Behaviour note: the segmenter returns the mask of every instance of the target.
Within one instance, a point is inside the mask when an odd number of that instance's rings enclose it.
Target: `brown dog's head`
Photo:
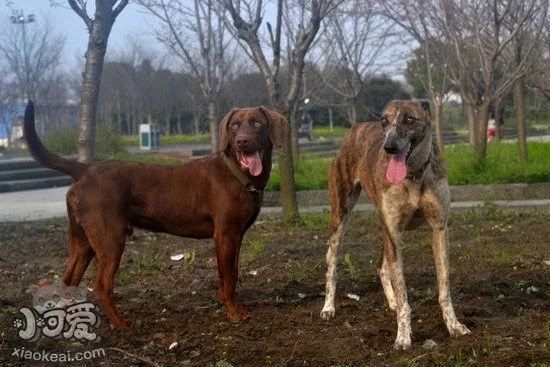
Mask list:
[[[253,176],[259,176],[262,172],[263,168],[262,161],[267,151],[271,151],[273,145],[280,147],[283,145],[288,125],[287,120],[281,115],[262,106],[260,107],[233,109],[224,117],[220,123],[219,130],[220,135],[219,150],[227,154],[233,152],[235,157],[239,164],[241,169]]]
[[[381,123],[385,133],[385,138],[383,147],[384,151],[392,156],[389,165],[386,177],[389,182],[393,184],[398,184],[407,176],[407,167],[420,150],[420,144],[429,131],[431,122],[431,115],[429,103],[425,101],[415,100],[392,100],[385,106],[381,119]]]

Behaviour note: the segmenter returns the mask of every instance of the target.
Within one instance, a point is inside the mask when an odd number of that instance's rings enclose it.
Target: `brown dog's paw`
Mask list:
[[[227,316],[229,320],[230,321],[235,323],[243,321],[250,318],[253,315],[245,309],[244,306],[239,306],[238,309],[233,310],[233,312],[228,311]]]
[[[115,328],[119,329],[130,328],[132,324],[131,322],[127,320],[120,319],[112,322],[112,327]]]

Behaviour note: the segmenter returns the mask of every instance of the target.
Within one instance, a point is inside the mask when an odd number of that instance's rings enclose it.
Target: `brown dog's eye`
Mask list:
[[[407,122],[409,123],[413,123],[415,120],[413,117],[409,116],[407,118]]]
[[[381,119],[381,123],[383,127],[386,127],[389,123],[388,119],[386,117],[382,117]]]
[[[254,123],[255,127],[260,127],[261,123],[260,125],[260,122],[257,121]]]
[[[231,125],[232,129],[237,129],[239,125],[237,124],[239,123],[234,123]]]

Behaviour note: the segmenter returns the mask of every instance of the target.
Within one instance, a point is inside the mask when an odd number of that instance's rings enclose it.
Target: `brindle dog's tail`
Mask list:
[[[35,129],[35,124],[34,103],[29,100],[25,112],[23,132],[31,154],[39,163],[45,167],[60,171],[72,177],[77,180],[84,175],[87,170],[88,165],[74,161],[68,160],[52,153],[45,148],[38,136]]]

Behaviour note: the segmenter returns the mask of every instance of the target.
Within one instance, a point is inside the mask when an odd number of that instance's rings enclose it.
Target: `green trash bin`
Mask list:
[[[160,126],[157,124],[140,124],[139,132],[140,136],[140,150],[149,150],[158,148],[160,145]]]

